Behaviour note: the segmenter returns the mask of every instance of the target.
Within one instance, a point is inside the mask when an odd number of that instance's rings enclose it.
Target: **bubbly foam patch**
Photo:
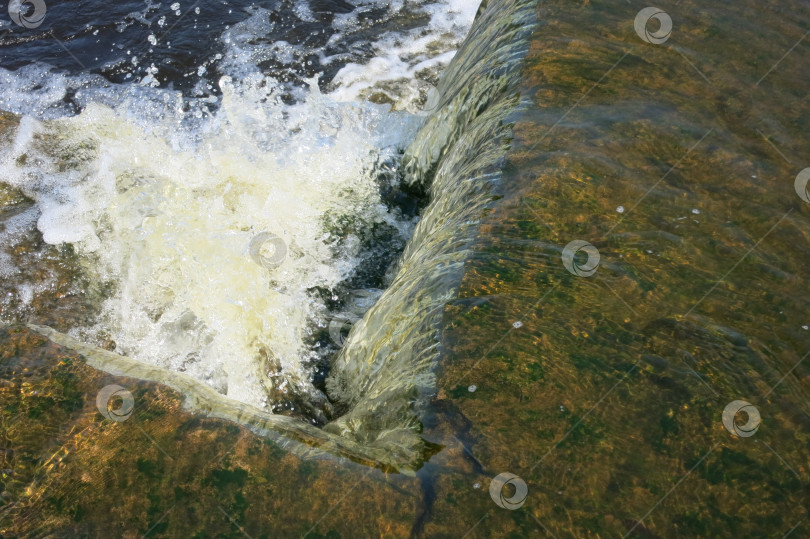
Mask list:
[[[429,23],[406,32],[390,31],[385,33],[373,44],[374,56],[369,62],[350,62],[339,71],[333,81],[334,90],[331,95],[338,101],[353,101],[374,97],[374,93],[383,95],[399,109],[417,110],[414,104],[424,97],[431,81],[435,82],[441,70],[449,64],[471,27],[480,3],[474,0],[444,0],[437,2],[426,3],[416,8],[416,13],[429,16]],[[357,11],[337,18],[337,24],[347,27],[357,24]],[[390,5],[392,11],[404,10],[403,2]]]
[[[10,71],[0,67],[0,108],[23,116],[12,140],[0,144],[0,180],[22,190],[37,205],[4,221],[0,241],[5,248],[31,237],[34,225],[49,245],[72,246],[81,262],[83,275],[103,297],[99,316],[86,327],[73,328],[73,336],[146,362],[186,373],[234,399],[270,408],[283,393],[314,393],[312,360],[324,353],[305,344],[319,327],[340,345],[346,312],[336,318],[324,303],[347,299],[336,294],[355,275],[371,264],[361,231],[390,229],[390,242],[404,244],[415,224],[382,202],[380,178],[395,178],[398,154],[414,136],[419,119],[365,101],[381,91],[396,110],[414,110],[471,26],[479,2],[462,0],[430,2],[355,0],[355,10],[327,17],[303,1],[293,3],[298,22],[332,21],[318,31],[326,45],[295,44],[269,36],[280,27],[277,7],[247,9],[243,20],[224,29],[213,51],[207,50],[185,74],[194,89],[184,95],[166,84],[161,60],[151,48],[175,15],[157,17],[159,4],[148,3],[144,11],[127,15],[119,29],[134,32],[142,25],[148,53],[122,48],[120,62],[126,84],[114,84],[94,74],[65,75],[41,63]],[[56,277],[26,278],[6,249],[0,248],[0,276],[17,288],[0,302],[0,315],[26,320],[38,295],[56,287]],[[297,78],[313,65],[338,73],[323,96],[314,78],[303,91]],[[379,290],[356,293],[354,305],[344,304],[353,321],[379,297]],[[376,34],[369,20],[388,28]]]
[[[79,115],[47,122],[24,118],[12,145],[4,149],[0,166],[5,180],[36,201],[39,214],[37,225],[47,243],[73,243],[89,275],[111,291],[94,326],[73,330],[81,339],[98,342],[113,341],[117,352],[191,375],[232,398],[258,406],[267,405],[267,394],[313,391],[304,340],[314,324],[328,325],[327,309],[315,290],[331,291],[350,278],[361,260],[361,240],[353,233],[330,231],[329,222],[351,223],[350,231],[385,224],[407,239],[413,225],[381,202],[377,164],[391,159],[416,129],[412,118],[372,104],[338,104],[320,93],[314,80],[306,100],[292,107],[279,102],[279,87],[272,78],[256,77],[237,85],[226,77],[221,81],[222,101],[218,110],[198,119],[181,97],[149,88],[159,99],[123,94],[115,107],[90,102]],[[30,302],[31,290],[20,294]],[[4,272],[8,261],[0,260]]]

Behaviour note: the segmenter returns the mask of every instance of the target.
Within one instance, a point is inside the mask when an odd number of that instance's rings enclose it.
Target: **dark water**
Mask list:
[[[217,68],[217,55],[224,55],[226,51],[220,38],[223,31],[261,9],[269,12],[270,30],[266,34],[250,37],[254,44],[288,42],[295,51],[287,62],[266,58],[259,60],[257,67],[283,81],[300,84],[302,79],[321,73],[324,87],[345,63],[366,61],[374,55],[369,43],[373,37],[391,29],[399,31],[423,25],[426,21],[424,16],[399,12],[393,13],[384,3],[355,6],[342,0],[273,0],[261,2],[229,1],[203,1],[178,3],[179,9],[174,11],[172,2],[127,1],[106,3],[95,1],[56,1],[47,2],[47,15],[42,25],[34,29],[25,29],[12,24],[6,15],[0,36],[0,67],[13,70],[34,63],[46,64],[69,74],[98,74],[114,84],[144,78],[152,64],[159,69],[158,81],[163,85],[196,95],[206,95],[205,91],[192,91],[199,79],[197,73],[200,65],[209,66],[204,80],[212,84],[222,75]],[[332,25],[335,15],[356,12],[359,25],[339,33]],[[337,60],[325,65],[320,64],[324,56],[338,56]],[[306,16],[299,16],[301,5],[306,5]],[[132,57],[138,57],[138,66],[132,66]],[[154,44],[150,42],[149,36],[154,36]]]

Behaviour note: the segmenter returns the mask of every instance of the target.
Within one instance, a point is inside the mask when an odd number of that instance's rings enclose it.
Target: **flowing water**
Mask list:
[[[470,27],[478,5],[469,2],[272,2],[259,5],[235,2],[201,5],[128,2],[103,7],[90,2],[49,7],[48,20],[33,37],[5,22],[0,73],[0,108],[21,117],[0,150],[0,179],[31,202],[20,204],[4,226],[0,267],[4,280],[0,320],[48,323],[82,341],[190,376],[229,398],[263,409],[325,422],[332,409],[322,392],[329,359],[343,343],[345,330],[371,306],[392,277],[386,273],[412,233],[421,199],[400,188],[399,158],[422,121],[420,106]],[[61,321],[47,318],[56,308],[39,300],[60,284],[58,272],[32,274],[29,268],[38,258],[64,269],[68,297],[79,298]],[[20,246],[40,236],[44,242],[19,257]]]
[[[626,1],[514,0],[415,2],[269,0],[260,4],[49,4],[48,23],[31,32],[0,26],[0,143],[0,322],[19,322],[82,355],[97,371],[164,384],[137,383],[139,413],[124,427],[76,412],[99,378],[66,383],[79,369],[70,355],[53,360],[20,323],[0,331],[4,373],[4,447],[26,446],[27,428],[40,433],[30,447],[50,447],[69,425],[91,439],[48,475],[62,490],[36,480],[8,479],[23,531],[55,518],[82,520],[68,505],[93,508],[85,527],[108,519],[105,491],[72,493],[77,474],[87,485],[115,474],[114,494],[150,503],[145,533],[179,505],[166,521],[173,531],[225,525],[235,534],[284,530],[290,535],[524,536],[545,532],[558,537],[798,536],[807,529],[810,305],[802,284],[808,258],[807,136],[807,4],[758,2],[666,2],[658,30],[637,21],[650,11]],[[40,467],[18,456],[14,474]],[[167,467],[162,445],[184,456]],[[238,422],[261,437],[202,416]],[[66,410],[43,402],[53,392]],[[115,453],[128,440],[136,451]],[[216,505],[205,513],[213,485]]]

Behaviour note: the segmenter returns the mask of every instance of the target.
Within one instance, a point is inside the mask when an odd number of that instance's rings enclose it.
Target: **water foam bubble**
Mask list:
[[[48,245],[72,245],[80,260],[82,276],[104,295],[92,311],[101,313],[87,325],[71,330],[74,337],[115,348],[116,352],[191,375],[232,398],[260,406],[271,406],[284,394],[313,392],[311,359],[320,353],[306,347],[314,327],[327,328],[332,315],[325,303],[337,301],[338,293],[368,262],[363,231],[387,227],[394,243],[405,243],[415,223],[383,203],[379,182],[383,172],[395,178],[399,151],[413,138],[420,119],[363,101],[379,90],[396,109],[413,109],[470,27],[478,2],[447,0],[417,6],[400,1],[358,0],[354,11],[333,15],[327,43],[313,48],[290,37],[268,39],[282,22],[266,8],[250,8],[245,19],[226,29],[219,37],[220,51],[193,62],[190,97],[164,83],[164,65],[150,53],[126,51],[127,84],[112,84],[96,74],[66,75],[40,63],[11,71],[0,68],[0,108],[23,116],[10,143],[0,145],[0,176],[35,202],[35,206],[4,222],[3,245],[10,245],[32,235],[34,223]],[[0,274],[19,282],[14,300],[26,307],[37,303],[37,295],[54,283],[23,281],[13,259],[0,248]],[[302,91],[299,80],[317,60],[338,75],[323,96],[315,78]],[[389,30],[377,37],[368,62],[366,14],[384,9]],[[146,24],[142,42],[159,33],[147,16],[160,6],[149,2],[144,11],[130,14],[121,25]],[[285,249],[283,257],[251,249],[255,238],[272,238]],[[401,32],[391,23],[396,17],[428,19],[429,25]],[[299,2],[295,14],[300,21],[321,20],[324,15]],[[358,317],[371,305],[351,310]],[[271,64],[277,78],[264,75]]]
[[[47,121],[24,118],[0,165],[5,178],[35,200],[39,214],[37,225],[47,243],[71,243],[80,255],[85,273],[111,290],[94,325],[73,331],[73,335],[96,342],[111,339],[120,353],[189,374],[237,400],[262,406],[268,394],[313,391],[304,342],[312,321],[328,318],[326,306],[313,289],[333,290],[350,278],[361,261],[361,244],[354,233],[336,234],[326,223],[350,223],[350,230],[370,229],[379,223],[394,224],[405,240],[411,225],[381,202],[376,163],[391,160],[417,127],[412,118],[372,104],[338,104],[320,93],[315,79],[305,100],[290,106],[280,101],[281,86],[272,78],[255,75],[239,82],[223,76],[221,106],[200,118],[193,113],[200,104],[165,89],[95,89],[80,115]],[[251,240],[265,232],[285,245],[285,255],[271,264],[257,264],[251,256]]]
[[[405,32],[395,30],[386,32],[372,45],[375,57],[365,62],[350,62],[339,70],[332,83],[332,95],[336,100],[345,101],[374,98],[392,103],[398,109],[415,110],[417,102],[422,100],[437,79],[441,70],[449,64],[471,27],[480,2],[465,0],[442,0],[407,9],[415,9],[411,17],[429,16],[428,24]],[[356,11],[338,19],[337,25],[349,27],[356,24]],[[401,4],[389,6],[392,11],[399,11],[407,8]]]

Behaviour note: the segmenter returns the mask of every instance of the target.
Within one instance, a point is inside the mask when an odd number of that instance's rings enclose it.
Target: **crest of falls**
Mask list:
[[[273,81],[256,75],[237,82],[223,77],[221,108],[190,116],[178,113],[183,103],[150,101],[151,106],[138,110],[139,95],[115,96],[114,105],[88,104],[79,116],[43,122],[24,117],[2,162],[7,181],[38,202],[38,227],[48,243],[71,243],[103,301],[98,318],[65,334],[43,326],[33,326],[53,340],[82,352],[90,365],[105,371],[164,383],[185,394],[187,407],[240,423],[263,435],[281,434],[305,444],[290,444],[295,451],[332,451],[370,465],[407,472],[418,468],[433,450],[420,436],[420,409],[435,391],[434,369],[440,356],[439,324],[446,304],[455,297],[480,218],[491,205],[511,135],[511,115],[522,107],[517,82],[535,20],[535,0],[484,1],[468,36],[427,101],[425,120],[370,104],[337,104],[319,93],[315,83],[303,103],[282,108]],[[360,230],[387,229],[386,242],[409,241],[388,275],[385,292],[353,327],[341,351],[332,359],[324,393],[313,387],[311,369],[301,351],[312,321],[322,328],[328,326],[330,293],[336,295],[372,255]],[[409,190],[426,192],[429,202],[417,223],[382,200],[379,182],[387,169],[395,169]],[[266,401],[290,393],[323,424],[322,429],[294,417],[271,413]],[[84,343],[113,341],[116,353]],[[352,223],[349,233],[335,223]]]
[[[533,1],[483,3],[471,33],[443,75],[436,94],[428,102],[432,113],[402,158],[407,182],[425,186],[431,200],[399,261],[396,279],[355,328],[334,364],[327,385],[330,397],[348,411],[324,429],[374,446],[389,447],[392,452],[418,449],[418,410],[435,391],[434,366],[440,354],[438,328],[445,305],[455,297],[463,272],[468,250],[477,232],[477,222],[494,199],[489,188],[501,178],[502,158],[508,148],[511,129],[508,116],[521,106],[516,85],[535,20]]]

